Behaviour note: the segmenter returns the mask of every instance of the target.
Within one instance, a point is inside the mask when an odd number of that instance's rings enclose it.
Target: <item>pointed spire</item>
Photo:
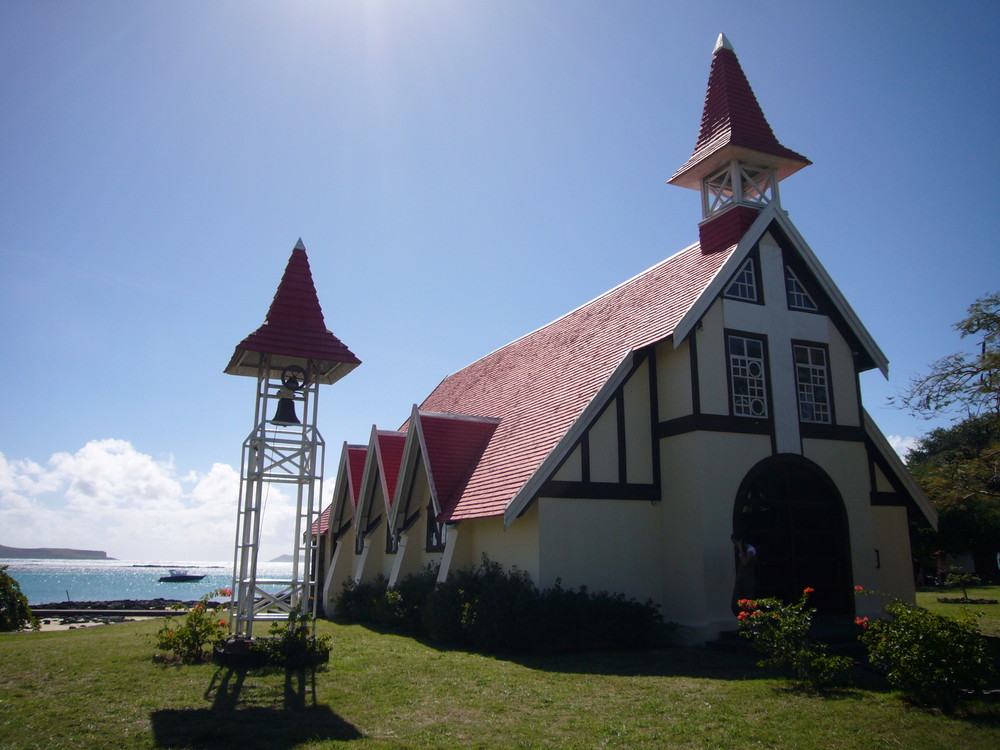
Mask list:
[[[781,145],[774,135],[742,69],[731,44],[724,34],[720,34],[715,45],[699,134],[692,156],[670,179],[669,183],[700,190],[702,178],[735,159],[776,170],[779,180],[810,164],[807,158]]]
[[[225,372],[231,374],[257,376],[262,361],[261,354],[271,355],[271,369],[279,371],[291,364],[305,364],[311,362],[321,382],[332,383],[360,364],[360,360],[333,334],[327,329],[316,291],[304,245],[300,238],[292,252],[264,322],[260,327],[239,343]]]

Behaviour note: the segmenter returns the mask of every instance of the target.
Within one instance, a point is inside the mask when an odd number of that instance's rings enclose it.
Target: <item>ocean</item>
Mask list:
[[[66,560],[0,559],[0,565],[8,565],[7,571],[19,584],[30,606],[65,601],[105,601],[125,599],[142,600],[160,598],[186,601],[195,600],[220,588],[229,588],[232,584],[232,562],[183,561],[155,562],[113,560]],[[292,563],[263,563],[258,565],[258,579],[288,579],[291,575]],[[170,574],[170,568],[205,576],[201,581],[176,583],[159,582],[159,577]]]

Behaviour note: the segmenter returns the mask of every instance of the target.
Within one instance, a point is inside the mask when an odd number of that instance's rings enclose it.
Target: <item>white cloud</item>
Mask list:
[[[918,442],[918,438],[909,436],[905,437],[894,435],[888,435],[887,439],[891,446],[904,461],[908,453],[915,448]]]
[[[128,441],[109,439],[91,441],[74,453],[55,453],[44,466],[29,460],[9,460],[0,452],[0,544],[18,547],[65,547],[102,550],[119,559],[151,560],[231,560],[233,551],[240,482],[238,472],[230,465],[215,463],[207,473],[177,471],[172,458],[160,461],[137,451]],[[262,526],[261,559],[291,552],[295,511],[294,498],[273,487],[269,489]]]

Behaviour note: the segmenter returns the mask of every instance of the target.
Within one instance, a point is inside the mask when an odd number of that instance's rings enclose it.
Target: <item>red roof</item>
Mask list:
[[[625,358],[632,351],[669,337],[676,325],[736,248],[705,255],[696,244],[574,311],[496,351],[443,380],[419,407],[421,412],[435,412],[496,418],[500,422],[462,492],[442,514],[449,521],[501,514]]]
[[[668,180],[673,184],[700,189],[701,179],[735,158],[750,158],[758,163],[776,168],[779,180],[812,163],[807,158],[783,146],[774,135],[733,50],[724,36],[720,35],[712,60],[700,130],[692,157]]]
[[[407,433],[399,432],[375,430],[375,456],[387,507],[391,507],[399,474],[399,470]]]
[[[347,484],[348,496],[352,504],[352,508],[356,511],[367,450],[367,446],[349,445],[345,442],[341,459],[341,465],[346,459],[347,469],[344,476]],[[329,519],[336,502],[336,497],[313,523],[311,529],[313,535],[327,533],[329,529]]]
[[[304,245],[300,239],[293,250],[264,322],[260,327],[238,344],[225,373],[256,376],[259,359],[249,353],[263,353],[277,356],[273,368],[280,369],[299,360],[312,360],[314,365],[319,367],[321,382],[334,382],[359,364],[360,360],[332,333],[327,329],[316,291]]]
[[[437,502],[440,513],[447,515],[453,508],[498,426],[498,420],[449,414],[418,412],[412,422],[411,434],[415,432],[419,436],[432,493]]]
[[[348,468],[346,476],[348,485],[349,495],[353,507],[356,511],[359,499],[363,474],[368,450],[367,446],[355,445],[347,445],[346,442],[344,447],[347,454]]]

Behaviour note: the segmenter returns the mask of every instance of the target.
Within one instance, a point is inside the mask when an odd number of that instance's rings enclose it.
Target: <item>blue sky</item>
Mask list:
[[[421,2],[31,2],[9,0],[0,6],[0,359],[5,397],[0,442],[0,545],[99,547],[120,558],[228,558],[232,551],[240,446],[253,418],[253,381],[222,374],[235,345],[261,323],[292,247],[302,237],[329,326],[365,363],[321,395],[321,429],[328,443],[325,500],[331,491],[341,443],[366,441],[372,424],[395,429],[442,377],[607,290],[697,240],[699,196],[665,182],[694,148],[714,41],[726,32],[779,140],[815,163],[781,184],[783,206],[890,360],[890,381],[872,372],[862,378],[867,407],[886,434],[905,441],[934,426],[886,406],[886,399],[935,359],[965,346],[951,328],[974,299],[1000,287],[995,237],[1000,8],[996,2],[698,2],[496,0]],[[283,553],[287,503],[277,497],[265,552]]]

